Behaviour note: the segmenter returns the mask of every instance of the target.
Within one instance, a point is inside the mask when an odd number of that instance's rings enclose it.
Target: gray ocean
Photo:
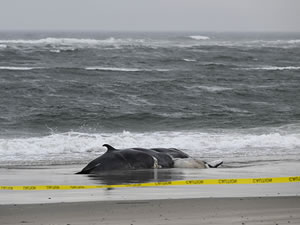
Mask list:
[[[49,165],[82,163],[99,155],[104,151],[102,144],[110,144],[117,148],[136,147],[152,148],[157,147],[173,147],[181,149],[195,157],[226,159],[230,162],[241,161],[254,162],[276,160],[300,160],[300,33],[157,33],[51,32],[0,32],[0,165]]]

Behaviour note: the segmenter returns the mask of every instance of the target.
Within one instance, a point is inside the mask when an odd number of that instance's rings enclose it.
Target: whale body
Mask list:
[[[102,171],[119,170],[142,169],[168,168],[172,168],[176,167],[181,168],[201,168],[216,167],[222,164],[222,162],[216,166],[212,166],[204,161],[192,158],[187,154],[175,148],[152,148],[148,149],[142,148],[137,148],[117,149],[107,144],[102,145],[108,149],[104,154],[93,160],[77,174],[85,174],[98,173]]]

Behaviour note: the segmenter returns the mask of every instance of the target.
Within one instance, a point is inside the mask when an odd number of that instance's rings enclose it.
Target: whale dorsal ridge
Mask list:
[[[107,144],[105,144],[102,146],[107,148],[107,151],[112,151],[117,150],[115,148]]]

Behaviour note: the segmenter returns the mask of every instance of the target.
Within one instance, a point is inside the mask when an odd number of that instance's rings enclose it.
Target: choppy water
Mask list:
[[[272,156],[293,158],[300,153],[300,34],[285,33],[141,33],[15,33],[1,32],[0,39],[0,164],[76,163],[99,154],[104,150],[100,145],[107,143],[119,147],[175,147],[184,149],[192,155],[203,157],[261,157]]]

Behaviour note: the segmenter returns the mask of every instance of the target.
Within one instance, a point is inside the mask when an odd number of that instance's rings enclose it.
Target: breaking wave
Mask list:
[[[273,155],[292,154],[300,154],[300,136],[297,130],[291,132],[284,128],[270,130],[266,131],[264,127],[259,130],[233,131],[211,131],[207,132],[201,131],[160,132],[133,133],[126,131],[119,133],[110,133],[94,134],[71,132],[59,134],[54,134],[43,137],[22,138],[8,139],[0,139],[0,145],[1,163],[20,164],[28,163],[27,161],[36,162],[41,160],[45,160],[49,163],[65,162],[70,163],[82,160],[87,160],[103,153],[106,150],[101,146],[105,143],[109,143],[117,148],[140,147],[150,148],[157,147],[174,147],[185,150],[189,154],[195,157],[205,157],[214,156],[222,158],[236,156],[260,156]]]
[[[232,88],[217,86],[205,86],[199,85],[195,85],[193,86],[187,87],[185,88],[196,90],[198,89],[203,90],[210,92],[218,92],[232,90]]]
[[[25,67],[7,66],[0,66],[0,70],[4,70],[21,71],[35,70],[46,69],[82,69],[94,71],[105,71],[124,72],[154,72],[152,71],[161,72],[167,72],[171,70],[167,69],[155,69],[132,68],[128,68],[110,67],[87,67],[83,68],[77,67]],[[61,51],[52,51],[55,53],[59,53]]]
[[[206,36],[196,35],[193,35],[191,36],[188,37],[195,40],[209,40],[210,38]]]
[[[84,69],[88,70],[92,70],[107,71],[111,71],[128,72],[138,72],[143,71],[148,72],[146,71],[150,72],[152,71],[163,72],[171,71],[168,69],[147,69],[131,68],[125,68],[109,67],[87,67]]]
[[[291,44],[296,44],[300,43],[300,39],[295,39],[297,40],[292,40],[286,41]]]
[[[0,66],[0,70],[13,70],[24,71],[38,69],[42,69],[42,67],[18,67],[4,66]]]
[[[2,44],[20,44],[41,45],[88,45],[119,44],[135,44],[142,43],[145,41],[142,39],[117,39],[113,37],[106,39],[99,40],[97,39],[90,39],[70,38],[56,38],[48,37],[48,38],[33,40],[26,40],[22,39],[14,40],[0,40],[1,45]]]
[[[190,59],[187,58],[183,59],[183,61],[190,62],[196,62],[198,60],[194,59]]]
[[[277,70],[300,70],[300,66],[288,66],[284,67],[276,66],[263,66],[261,67],[245,68],[242,70],[268,70],[272,71]]]

